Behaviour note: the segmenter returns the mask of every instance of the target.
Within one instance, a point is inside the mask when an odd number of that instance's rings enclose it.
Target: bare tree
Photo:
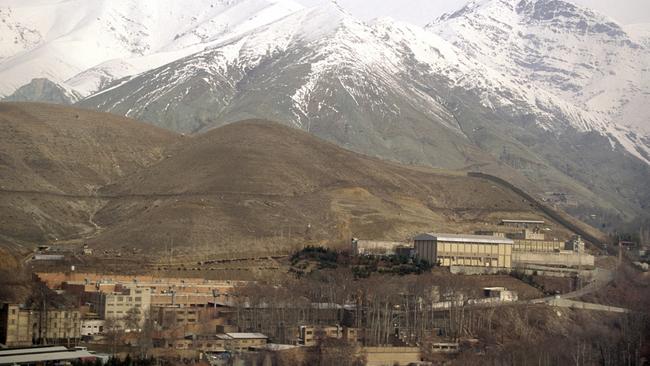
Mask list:
[[[126,330],[131,331],[139,331],[142,320],[142,314],[139,308],[134,306],[127,311],[124,317],[123,322]]]
[[[140,353],[141,358],[145,359],[149,357],[149,352],[153,347],[153,339],[155,328],[155,324],[149,312],[146,312],[144,318],[138,339],[138,346]]]
[[[111,317],[106,319],[104,323],[104,335],[106,339],[107,343],[111,348],[111,353],[114,358],[117,352],[117,347],[122,338],[123,334],[123,329],[120,323],[117,319]]]

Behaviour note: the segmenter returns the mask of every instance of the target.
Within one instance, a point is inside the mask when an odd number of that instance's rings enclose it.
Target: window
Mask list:
[[[142,298],[140,297],[135,297],[135,302],[141,302],[142,300]]]
[[[117,299],[118,302],[123,302],[124,299],[123,296],[118,296]]]

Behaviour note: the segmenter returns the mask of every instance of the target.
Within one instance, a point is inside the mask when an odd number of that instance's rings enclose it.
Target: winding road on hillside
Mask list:
[[[534,304],[547,304],[551,306],[587,310],[604,311],[620,313],[626,313],[631,310],[622,308],[573,300],[595,292],[608,285],[614,278],[614,271],[602,268],[595,268],[593,278],[591,282],[585,286],[577,290],[561,295],[557,295],[528,301],[523,303]]]

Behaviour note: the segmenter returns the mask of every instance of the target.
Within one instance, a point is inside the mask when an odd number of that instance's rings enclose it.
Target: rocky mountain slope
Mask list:
[[[93,194],[101,187],[164,158],[164,148],[177,140],[179,136],[164,130],[135,123],[125,118],[107,114],[48,104],[22,103],[4,103],[0,104],[0,220],[3,224],[0,230],[0,242],[14,249],[86,234],[96,230],[91,216],[102,206],[102,202],[93,198]]]
[[[43,104],[0,104],[0,127],[16,131],[11,139],[15,147],[2,152],[3,179],[0,199],[2,222],[0,241],[5,245],[31,246],[45,242],[83,242],[97,247],[124,250],[140,249],[154,256],[164,254],[164,246],[175,246],[175,254],[208,253],[268,253],[306,244],[343,245],[351,237],[403,239],[421,230],[465,231],[493,226],[504,216],[539,218],[544,216],[516,194],[485,180],[423,168],[410,167],[382,161],[345,150],[301,131],[265,121],[239,122],[192,137],[175,136],[150,126],[105,114]],[[9,169],[11,162],[24,161],[25,149],[44,138],[50,142],[36,144],[50,151],[29,168]],[[139,146],[111,133],[118,132],[128,138],[150,140],[149,145]],[[63,170],[68,181],[59,185],[59,170]],[[37,182],[21,188],[11,182]]]
[[[80,95],[75,91],[53,82],[45,78],[38,78],[33,80],[29,83],[19,88],[12,94],[2,99],[5,101],[17,101],[40,102],[68,105],[73,103],[81,99]]]
[[[485,64],[519,82],[525,82],[529,87],[528,94],[535,98],[542,90],[569,101],[590,114],[592,119],[604,124],[602,132],[616,136],[619,142],[632,144],[629,149],[634,154],[636,149],[640,158],[648,160],[648,144],[639,143],[634,136],[622,137],[621,132],[633,133],[640,128],[646,135],[650,132],[647,106],[650,101],[650,50],[636,34],[631,35],[621,26],[614,21],[589,9],[567,2],[555,0],[509,0],[489,1],[472,1],[457,12],[443,16],[427,26],[427,30],[436,33],[462,50],[472,58],[481,60]],[[576,128],[591,130],[598,128],[590,121],[580,121]],[[633,32],[639,26],[628,28]]]
[[[612,21],[592,11],[559,0],[486,0],[473,2],[457,12],[438,19],[425,29],[387,19],[364,23],[347,14],[334,3],[307,9],[282,0],[231,0],[177,10],[172,3],[170,13],[181,17],[210,4],[210,19],[238,19],[227,26],[200,28],[199,23],[174,21],[151,42],[151,27],[141,33],[130,31],[166,19],[169,15],[150,11],[127,26],[131,40],[154,45],[134,56],[118,56],[67,78],[56,78],[87,96],[78,105],[124,115],[184,133],[196,133],[247,118],[270,119],[305,131],[352,150],[389,159],[446,168],[489,171],[519,182],[538,196],[555,201],[578,217],[602,225],[614,225],[646,214],[650,199],[650,188],[638,183],[650,179],[650,139],[644,129],[647,120],[648,68],[649,51],[638,31],[632,36]],[[131,9],[118,2],[103,5],[102,14],[130,14]],[[192,30],[188,39],[178,30],[179,24]],[[102,27],[119,24],[100,17]]]
[[[382,19],[367,25],[357,20],[332,4],[298,12],[262,28],[123,82],[119,86],[96,94],[82,101],[81,105],[130,116],[172,129],[187,132],[201,131],[244,118],[270,118],[304,130],[356,151],[401,161],[451,168],[482,166],[489,171],[502,171],[501,164],[538,183],[540,192],[562,192],[580,203],[570,209],[584,219],[596,216],[599,223],[628,220],[644,212],[650,193],[637,183],[650,175],[644,156],[646,143],[633,132],[577,103],[568,102],[566,97],[552,89],[534,88],[526,80],[533,76],[511,73],[466,52],[437,35],[406,24]]]

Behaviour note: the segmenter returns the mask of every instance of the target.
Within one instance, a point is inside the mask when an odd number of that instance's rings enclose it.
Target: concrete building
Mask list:
[[[506,233],[497,231],[489,230],[478,230],[474,232],[475,235],[490,236],[500,237],[504,238],[506,237]]]
[[[483,289],[485,298],[492,299],[498,302],[510,302],[518,300],[518,296],[516,292],[508,290],[504,287],[487,287]]]
[[[307,326],[300,326],[299,333],[300,343],[306,346],[314,346],[320,341],[324,339],[330,338],[339,339],[343,337],[343,328],[340,326],[316,326],[311,325]]]
[[[537,266],[582,267],[593,267],[595,264],[595,257],[586,253],[578,253],[571,251],[560,251],[558,252],[541,253],[527,252],[514,252],[512,256],[513,263],[518,267],[526,268],[529,265]]]
[[[192,307],[170,306],[151,306],[150,316],[155,320],[158,325],[165,329],[169,329],[180,326],[195,326],[199,325],[213,329],[224,319],[219,319],[219,309],[211,307]]]
[[[556,240],[540,240],[518,239],[514,239],[513,252],[521,252],[544,253],[548,253],[557,252],[561,250],[564,250],[565,244],[564,242]]]
[[[316,325],[299,326],[299,344],[307,346],[315,346],[321,341],[328,338],[335,339],[342,339],[355,344],[358,340],[358,329],[355,328],[343,327],[339,325],[330,326]]]
[[[99,335],[103,333],[104,329],[104,325],[105,321],[100,319],[82,319],[81,324],[81,336],[90,336]]]
[[[223,345],[226,350],[229,351],[239,352],[247,350],[251,348],[264,347],[268,342],[268,337],[263,334],[259,333],[226,333],[224,334],[217,334],[216,338],[223,341]]]
[[[122,321],[122,326],[126,326],[124,320],[130,312],[136,312],[140,326],[144,321],[146,314],[150,309],[151,303],[151,289],[138,287],[134,286],[130,287],[117,286],[114,292],[104,292],[99,295],[99,304],[97,304],[98,313],[102,319],[114,319]]]
[[[0,343],[10,347],[21,346],[30,346],[35,342],[42,341],[50,343],[63,344],[73,344],[80,338],[81,322],[80,312],[76,309],[58,308],[51,306],[44,309],[34,309],[18,304],[11,304],[5,303],[0,306]]]
[[[32,260],[37,261],[60,261],[66,258],[65,257],[65,256],[61,254],[35,254],[32,258]]]
[[[585,243],[581,237],[581,236],[577,235],[573,237],[568,241],[567,241],[564,249],[576,252],[584,252],[585,248]]]
[[[5,304],[0,305],[0,343],[10,347],[28,346],[32,344],[34,333],[37,327],[36,320],[31,311],[24,311],[19,304]]]
[[[441,234],[428,233],[416,236],[414,240],[416,255],[418,258],[426,260],[432,263],[438,263],[442,266],[458,266],[481,267],[504,268],[508,269],[512,267],[512,254],[513,240],[506,238],[493,236],[471,235]]]
[[[258,348],[266,346],[268,342],[268,337],[260,333],[223,333],[209,336],[191,336],[173,341],[172,347],[177,350],[199,350],[203,352],[217,353],[228,352],[237,352],[246,351],[252,348]]]
[[[509,238],[516,240],[526,240],[541,241],[545,240],[545,233],[538,228],[532,229],[524,229],[524,230],[511,233],[508,233],[506,236]]]
[[[356,255],[383,256],[392,255],[396,255],[399,249],[406,248],[412,248],[412,246],[404,242],[382,241],[362,240],[354,238],[352,240],[352,253]]]
[[[545,221],[541,220],[532,220],[510,219],[504,219],[500,221],[500,225],[513,228],[539,228],[545,225]]]

